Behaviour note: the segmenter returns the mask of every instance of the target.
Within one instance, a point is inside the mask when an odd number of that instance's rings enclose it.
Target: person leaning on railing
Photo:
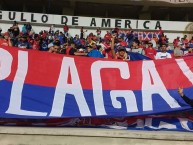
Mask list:
[[[193,99],[188,98],[183,92],[183,88],[179,87],[178,90],[178,92],[184,101],[192,107],[193,107]]]

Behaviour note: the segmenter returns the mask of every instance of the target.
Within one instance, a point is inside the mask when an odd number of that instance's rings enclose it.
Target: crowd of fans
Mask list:
[[[44,30],[38,33],[34,32],[30,23],[27,23],[22,26],[22,30],[19,29],[18,23],[15,20],[13,24],[3,35],[1,32],[2,31],[0,28],[0,45],[8,46],[12,46],[25,49],[32,49],[42,51],[47,51],[51,53],[56,53],[70,55],[75,55],[92,57],[113,59],[130,60],[131,53],[136,53],[147,57],[151,59],[160,59],[176,57],[180,57],[186,55],[191,55],[193,47],[193,36],[191,40],[188,40],[186,34],[183,38],[177,37],[173,42],[174,51],[172,53],[168,53],[171,49],[167,38],[160,26],[159,32],[160,34],[158,39],[155,35],[154,37],[147,41],[140,41],[134,34],[132,29],[129,30],[127,34],[121,33],[119,29],[115,28],[111,31],[107,31],[104,37],[101,37],[101,31],[99,27],[96,31],[96,34],[90,33],[85,39],[84,34],[87,30],[82,27],[80,30],[80,37],[78,33],[73,37],[69,35],[69,27],[65,24],[62,31],[56,30],[55,25],[51,25],[48,31]]]

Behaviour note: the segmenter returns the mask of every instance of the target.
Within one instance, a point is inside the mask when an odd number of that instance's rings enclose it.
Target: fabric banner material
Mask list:
[[[0,125],[7,126],[28,126],[55,127],[80,127],[105,128],[111,129],[132,130],[155,130],[180,131],[187,131],[192,132],[193,130],[193,121],[192,116],[186,117],[181,115],[177,116],[173,115],[167,115],[163,116],[154,116],[134,117],[110,118],[67,118],[47,119],[0,119]]]
[[[147,1],[151,1],[162,2],[166,2],[174,4],[180,4],[193,3],[193,0],[147,0]],[[133,0],[136,1],[144,1],[146,0]]]
[[[166,2],[176,4],[180,4],[189,3],[193,3],[193,0],[157,0],[155,1]]]
[[[0,118],[57,118],[80,117],[119,117],[160,114],[188,110],[192,108],[184,102],[177,92],[177,87],[182,86],[186,95],[193,99],[193,56],[178,59],[152,60],[134,61],[130,62],[81,57],[73,57],[57,54],[53,54],[46,52],[42,52],[1,46],[0,51]]]

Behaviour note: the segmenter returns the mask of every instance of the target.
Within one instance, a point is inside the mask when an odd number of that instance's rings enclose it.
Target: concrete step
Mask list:
[[[150,131],[136,131],[124,130],[106,129],[84,128],[55,128],[51,127],[47,128],[43,127],[0,127],[0,145],[193,145],[193,133],[184,132]]]

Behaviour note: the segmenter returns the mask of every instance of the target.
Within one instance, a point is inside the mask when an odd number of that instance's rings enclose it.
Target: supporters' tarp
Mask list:
[[[133,0],[136,1],[151,1],[162,2],[166,2],[174,4],[184,4],[193,3],[193,0]]]
[[[65,118],[45,119],[0,119],[0,125],[9,126],[32,126],[51,127],[82,127],[103,128],[117,129],[128,130],[157,130],[178,131],[193,131],[193,120],[192,115],[184,115],[181,114],[177,115],[167,115],[155,116],[131,117],[111,118]]]
[[[82,57],[70,57],[62,55],[45,52],[30,51],[14,48],[2,47],[0,51],[0,117],[7,118],[48,118],[55,117],[59,118],[74,117],[98,117],[133,116],[157,114],[179,111],[192,109],[191,107],[182,100],[177,91],[178,86],[183,86],[186,95],[193,99],[193,84],[193,57],[186,57],[182,59],[153,60],[148,60],[132,62],[117,61]]]

